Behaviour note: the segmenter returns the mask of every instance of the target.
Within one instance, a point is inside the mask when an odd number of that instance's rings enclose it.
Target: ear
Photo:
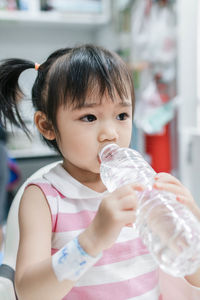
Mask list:
[[[36,111],[34,117],[34,121],[39,131],[46,139],[50,140],[54,140],[56,137],[54,129],[50,121],[47,120],[46,114],[40,111]]]

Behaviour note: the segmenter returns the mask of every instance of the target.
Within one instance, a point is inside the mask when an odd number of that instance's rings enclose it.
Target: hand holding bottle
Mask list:
[[[176,200],[187,207],[197,218],[200,222],[200,208],[196,203],[190,191],[176,178],[170,174],[166,173],[158,173],[155,177],[155,182],[153,186],[156,189],[170,192],[176,195]]]
[[[110,248],[114,243],[118,237],[120,232],[123,227],[135,222],[135,212],[136,212],[138,203],[136,191],[142,191],[144,186],[134,183],[136,184],[129,184],[119,188],[113,192],[108,194],[102,201],[95,217],[88,228],[79,236],[79,241],[82,246],[89,255],[95,256],[104,250]]]

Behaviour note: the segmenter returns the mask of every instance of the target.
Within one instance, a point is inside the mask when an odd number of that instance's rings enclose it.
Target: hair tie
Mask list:
[[[36,63],[35,64],[35,69],[37,72],[40,66],[40,64]]]

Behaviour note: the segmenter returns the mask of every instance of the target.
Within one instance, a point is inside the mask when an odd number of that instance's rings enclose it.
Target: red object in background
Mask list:
[[[145,150],[147,154],[148,154],[150,158],[150,162],[152,167],[157,173],[161,172],[165,172],[170,173],[172,169],[171,156],[171,144],[170,127],[170,123],[169,123],[164,126],[163,131],[162,133],[150,135],[151,134],[145,134]],[[163,104],[169,101],[168,89],[168,85],[162,82],[162,75],[160,74],[156,74],[155,76],[155,80]]]
[[[151,135],[145,134],[145,142],[146,148],[145,146],[146,153],[150,156],[150,160],[152,168],[157,172],[165,172],[170,173],[172,168],[171,167],[171,157],[170,136],[170,126],[168,123],[164,128],[163,133],[159,134]]]

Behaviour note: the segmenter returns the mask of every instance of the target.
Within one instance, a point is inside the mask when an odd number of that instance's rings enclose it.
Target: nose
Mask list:
[[[118,138],[118,133],[114,125],[109,123],[109,124],[107,123],[102,126],[101,127],[99,133],[99,141],[102,142],[109,141],[109,142],[111,141],[116,142]]]

